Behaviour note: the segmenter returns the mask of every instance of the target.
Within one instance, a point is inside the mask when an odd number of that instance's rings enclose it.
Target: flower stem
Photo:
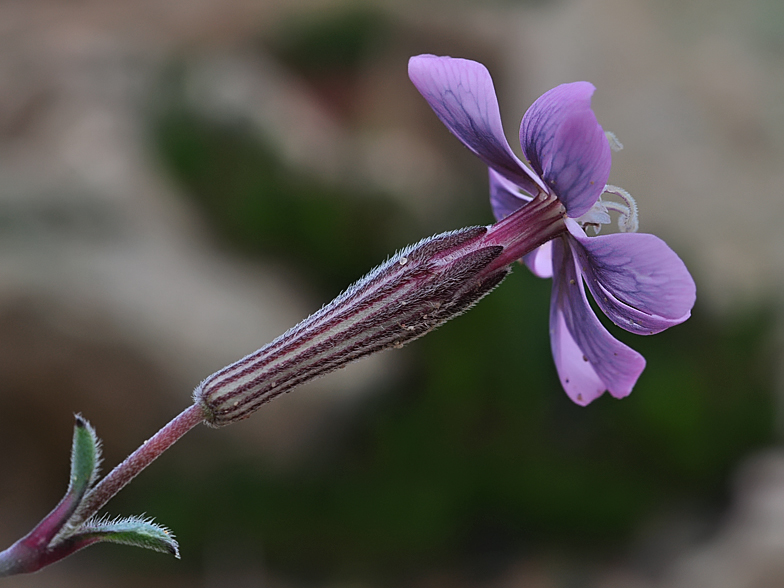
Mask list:
[[[527,204],[490,227],[484,241],[485,245],[499,244],[504,246],[504,252],[488,267],[490,269],[512,263],[528,254],[541,245],[566,231],[565,219],[567,215],[566,209],[554,194],[541,193]]]
[[[177,416],[116,467],[82,498],[84,490],[92,474],[95,463],[91,466],[80,492],[74,491],[74,470],[68,493],[53,511],[27,535],[0,553],[0,577],[34,572],[57,561],[86,546],[102,539],[98,537],[75,542],[73,534],[84,521],[90,518],[139,473],[187,432],[205,419],[204,411],[197,405],[192,405]],[[85,423],[77,417],[77,428]]]
[[[143,444],[100,481],[87,495],[70,522],[71,525],[77,525],[89,518],[99,510],[137,475],[186,433],[200,423],[204,422],[204,413],[201,407],[194,404],[183,411]]]

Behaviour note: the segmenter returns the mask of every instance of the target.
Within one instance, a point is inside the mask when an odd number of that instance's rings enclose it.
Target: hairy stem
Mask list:
[[[96,485],[87,495],[69,524],[77,525],[92,516],[137,475],[186,433],[200,423],[204,422],[204,414],[202,408],[197,405],[192,405],[173,419],[117,466]]]

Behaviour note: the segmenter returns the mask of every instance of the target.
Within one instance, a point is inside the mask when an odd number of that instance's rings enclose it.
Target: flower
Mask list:
[[[618,211],[621,230],[636,230],[636,204],[625,191],[607,185],[611,164],[611,144],[590,107],[594,86],[587,82],[565,83],[545,93],[525,112],[519,133],[522,151],[530,166],[523,164],[510,148],[503,131],[498,104],[490,74],[482,64],[468,60],[422,54],[409,60],[409,77],[443,123],[489,167],[491,207],[498,221],[539,199],[556,197],[566,209],[565,230],[524,258],[526,265],[539,277],[553,277],[550,316],[551,347],[559,378],[566,393],[577,404],[586,405],[607,391],[617,399],[629,394],[646,365],[643,356],[614,338],[601,323],[589,305],[585,290],[586,284],[599,308],[617,325],[630,332],[645,335],[657,333],[688,319],[695,300],[695,284],[683,262],[663,241],[652,235],[626,232],[588,238],[586,227],[597,229],[610,221],[608,210]],[[626,203],[602,202],[601,195],[607,191],[620,197]]]

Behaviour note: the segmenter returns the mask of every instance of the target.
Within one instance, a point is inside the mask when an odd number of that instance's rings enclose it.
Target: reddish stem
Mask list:
[[[72,517],[68,511],[73,507],[74,498],[69,494],[58,505],[34,530],[4,551],[0,552],[0,577],[33,572],[53,563],[88,545],[90,541],[78,543],[60,543],[52,548],[50,542],[55,535],[62,530],[64,525],[75,527],[93,515],[138,474],[187,432],[198,424],[204,421],[204,411],[197,405],[192,405],[173,419],[107,475],[87,494]]]
[[[186,433],[204,420],[204,414],[202,408],[197,405],[192,405],[174,418],[108,474],[88,493],[70,523],[77,525],[93,515],[99,510],[137,475]]]

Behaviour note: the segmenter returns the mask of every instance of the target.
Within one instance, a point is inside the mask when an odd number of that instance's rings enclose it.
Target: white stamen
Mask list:
[[[639,227],[638,208],[635,200],[627,191],[619,187],[607,184],[604,189],[604,193],[608,193],[619,197],[623,202],[623,204],[611,201],[603,201],[603,203],[608,210],[612,210],[619,213],[618,224],[620,231],[625,233],[637,231]]]
[[[613,152],[618,152],[623,149],[623,144],[620,142],[615,134],[609,131],[605,131],[605,134],[608,140],[610,147]]]
[[[603,224],[607,224],[611,222],[611,218],[603,202],[600,197],[588,211],[576,220],[583,228],[587,232],[589,227],[593,230],[593,234],[596,235],[600,232]]]

